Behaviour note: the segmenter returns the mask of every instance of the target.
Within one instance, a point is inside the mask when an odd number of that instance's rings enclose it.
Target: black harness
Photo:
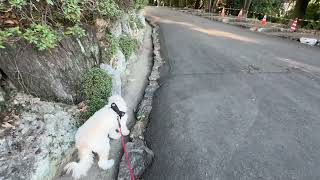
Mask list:
[[[125,112],[119,110],[118,106],[114,103],[111,104],[111,110],[112,108],[114,112],[116,112],[120,119],[125,115]]]

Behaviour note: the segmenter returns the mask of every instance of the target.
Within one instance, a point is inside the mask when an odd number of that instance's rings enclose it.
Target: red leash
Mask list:
[[[126,146],[124,137],[122,133],[121,126],[119,119],[118,117],[119,130],[121,137],[122,145],[124,152],[127,163],[128,168],[130,173],[131,180],[135,180],[133,169],[132,170],[131,164],[129,158],[128,152]]]

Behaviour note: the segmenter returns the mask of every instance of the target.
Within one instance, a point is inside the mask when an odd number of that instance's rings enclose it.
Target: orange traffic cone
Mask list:
[[[243,9],[241,9],[236,19],[238,21],[240,21],[241,17],[242,19],[243,13]]]
[[[262,18],[261,23],[262,25],[266,25],[267,21],[267,15],[264,15],[263,20]]]
[[[226,16],[225,15],[225,7],[223,7],[221,14],[222,17]]]
[[[291,32],[295,32],[297,28],[298,20],[298,19],[297,17],[293,23],[292,22],[291,28]]]
[[[243,15],[243,9],[241,9],[238,15],[238,18],[241,18]]]

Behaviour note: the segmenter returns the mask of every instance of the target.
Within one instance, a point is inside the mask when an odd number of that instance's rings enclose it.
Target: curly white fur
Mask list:
[[[122,130],[123,135],[127,136],[130,132],[127,127],[126,124],[128,118],[127,114],[127,106],[125,102],[121,96],[116,95],[109,98],[109,103],[104,107],[98,111],[85,122],[78,130],[75,136],[76,145],[75,145],[78,151],[78,155],[80,160],[79,162],[72,162],[66,165],[64,169],[68,174],[72,172],[72,176],[76,179],[78,179],[83,176],[86,176],[87,172],[93,164],[93,151],[99,155],[99,160],[98,164],[100,168],[106,170],[112,167],[114,163],[113,159],[108,160],[110,147],[109,140],[108,136],[113,139],[119,139],[121,136],[119,132],[118,121],[117,122],[118,114],[111,109],[111,104],[114,103],[118,106],[119,110],[125,112],[126,114],[121,118],[120,122]]]

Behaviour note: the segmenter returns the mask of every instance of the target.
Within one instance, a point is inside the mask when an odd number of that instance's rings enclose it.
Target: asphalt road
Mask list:
[[[155,154],[155,160],[153,164],[144,175],[144,180],[207,180],[255,180],[259,179],[282,180],[292,179],[303,180],[320,180],[320,49],[308,46],[292,41],[273,37],[253,32],[233,26],[173,11],[165,8],[149,7],[146,11],[146,16],[160,25],[161,54],[166,61],[161,74],[160,87],[155,94],[150,122],[146,134],[147,142]]]

